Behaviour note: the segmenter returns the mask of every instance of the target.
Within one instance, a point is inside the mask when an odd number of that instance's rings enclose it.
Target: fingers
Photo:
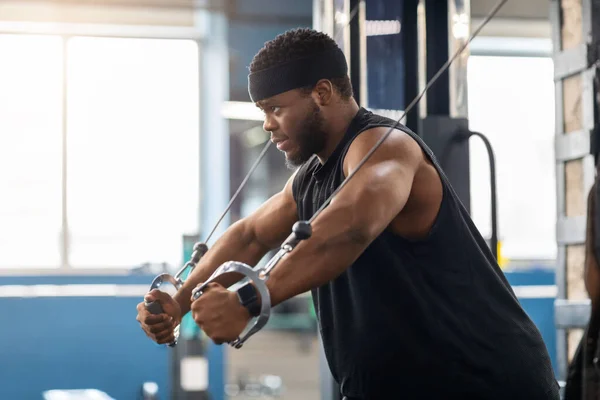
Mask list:
[[[157,344],[169,344],[175,341],[175,338],[173,332],[171,332],[167,335],[163,336],[157,336],[155,340]]]
[[[154,338],[154,339],[157,343],[162,341],[166,341],[170,339],[174,340],[174,330],[172,329],[168,329],[153,334]]]
[[[202,289],[203,295],[196,300],[193,300],[193,295],[192,298],[191,309],[192,317],[198,326],[202,327],[203,324],[209,320],[217,318],[221,316],[225,309],[226,305],[224,294],[229,294],[228,290],[218,283],[214,282],[210,282]]]
[[[150,326],[141,324],[142,329],[150,339],[154,341],[159,344],[170,343],[174,341],[174,328],[171,324],[167,325],[160,326]]]
[[[160,314],[151,314],[146,310],[144,301],[136,306],[138,313],[136,319],[139,322],[142,329],[150,339],[160,344],[167,344],[172,342],[175,340],[174,336],[175,320],[169,315],[164,313]]]
[[[137,306],[136,308],[138,312],[138,317],[142,316],[140,315],[148,314],[148,313],[145,302],[140,302]]]
[[[202,292],[205,293],[218,288],[224,288],[223,286],[216,282],[209,282],[202,290]],[[196,286],[196,288],[192,291],[191,302],[198,301],[194,299],[194,295],[199,287],[203,284],[201,283]]]
[[[169,303],[171,299],[171,297],[168,293],[164,292],[161,291],[157,289],[154,289],[149,292],[148,292],[144,298],[146,302],[158,301],[160,304]]]
[[[137,309],[138,313],[136,317],[137,321],[144,324],[151,325],[163,322],[163,321],[169,319],[173,319],[169,315],[165,313],[157,314],[151,314],[146,308],[144,302],[137,304]]]
[[[147,325],[153,325],[160,324],[168,320],[173,320],[171,319],[173,318],[166,314],[159,314],[155,315],[153,314],[149,314],[142,318],[142,322]]]
[[[154,334],[157,334],[164,331],[172,331],[174,328],[174,322],[172,318],[168,317],[161,322],[153,323],[155,324],[149,324],[147,321],[146,324],[148,327],[150,332]]]
[[[216,282],[212,282],[208,283],[203,291],[206,292],[207,292],[210,290],[219,288],[223,288],[223,286]]]

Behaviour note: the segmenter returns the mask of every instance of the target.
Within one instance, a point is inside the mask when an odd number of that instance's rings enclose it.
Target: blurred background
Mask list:
[[[276,308],[268,326],[239,350],[211,344],[190,320],[183,320],[181,342],[174,350],[150,343],[137,324],[135,308],[157,273],[175,271],[189,258],[194,242],[204,239],[270,136],[262,128],[262,114],[249,100],[246,69],[255,53],[269,40],[291,28],[312,27],[331,34],[346,53],[357,98],[362,106],[396,119],[434,73],[494,8],[494,0],[204,0],[0,0],[0,316],[0,399],[112,398],[117,399],[333,399],[335,390],[321,352],[310,295],[299,296]],[[593,83],[585,65],[578,70],[568,62],[586,39],[589,2],[547,0],[509,1],[415,109],[402,120],[436,150],[481,233],[498,253],[498,260],[524,306],[542,332],[559,379],[564,379],[566,366],[581,334],[588,305],[582,279],[582,230],[585,225],[584,200],[595,174],[588,133],[594,128]],[[238,198],[214,237],[282,188],[290,174],[280,153],[272,147]],[[456,128],[481,133],[490,141],[495,157],[495,175],[490,173],[488,149],[478,137],[450,144]],[[557,323],[557,300],[584,313],[570,325]],[[567,76],[578,76],[579,82],[564,83]],[[569,131],[579,136],[565,145]],[[490,188],[495,181],[495,206]]]

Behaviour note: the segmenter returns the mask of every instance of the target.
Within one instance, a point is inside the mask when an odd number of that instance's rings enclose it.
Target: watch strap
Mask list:
[[[250,283],[247,283],[239,288],[237,291],[238,297],[242,305],[247,308],[249,312],[252,317],[256,317],[260,315],[261,307],[259,300],[258,293],[257,289]]]

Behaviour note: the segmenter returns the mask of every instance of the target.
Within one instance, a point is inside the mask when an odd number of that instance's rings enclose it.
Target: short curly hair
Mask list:
[[[250,73],[262,70],[324,51],[338,47],[337,43],[329,36],[321,32],[307,28],[298,28],[284,32],[265,44],[254,57],[249,67]],[[339,92],[342,99],[348,99],[353,96],[353,89],[349,77],[345,76],[330,79],[334,88]],[[313,86],[301,88],[306,92],[310,92]]]

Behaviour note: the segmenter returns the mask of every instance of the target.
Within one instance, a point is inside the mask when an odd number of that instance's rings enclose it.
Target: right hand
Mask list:
[[[180,305],[168,294],[157,289],[154,289],[144,296],[146,302],[158,301],[161,305],[164,313],[160,314],[152,314],[146,310],[144,302],[138,303],[137,308],[138,313],[136,319],[140,324],[144,332],[154,341],[159,344],[167,344],[175,341],[174,330],[180,323],[182,318]]]

